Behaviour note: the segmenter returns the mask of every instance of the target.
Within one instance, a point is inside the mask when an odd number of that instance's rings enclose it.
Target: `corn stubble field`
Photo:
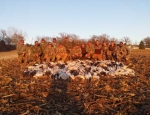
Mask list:
[[[121,115],[121,114],[125,115],[129,114],[150,115],[150,50],[132,50],[131,53],[130,60],[124,64],[135,71],[135,76],[120,76],[114,77],[108,76],[100,76],[99,80],[95,79],[88,80],[84,80],[80,78],[75,78],[74,80],[68,79],[67,80],[59,79],[55,80],[48,76],[44,76],[38,79],[31,76],[25,77],[21,76],[24,70],[24,67],[20,65],[16,59],[0,60],[0,115],[7,115],[11,114],[11,115],[15,114],[26,115],[30,114],[33,115],[72,115],[93,115],[97,114],[98,115],[103,114],[107,115],[112,114]]]

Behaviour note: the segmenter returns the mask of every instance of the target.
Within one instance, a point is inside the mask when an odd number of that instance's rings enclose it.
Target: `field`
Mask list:
[[[24,72],[25,67],[19,64],[16,58],[16,51],[0,53],[0,104],[0,115],[16,114],[25,115],[31,114],[36,115],[40,114],[41,115],[98,115],[103,114],[108,115],[112,114],[121,115],[133,114],[144,115],[150,115],[150,50],[132,50],[131,53],[130,60],[124,64],[135,71],[135,76],[116,76],[116,77],[101,75],[98,81],[97,79],[84,80],[80,78],[70,79],[65,80],[61,79],[57,79],[57,80],[46,75],[38,79],[36,79],[31,76],[23,77],[22,73]]]
[[[15,50],[11,51],[5,52],[0,52],[0,59],[9,59],[12,58],[10,59],[15,58],[17,57],[17,51]]]

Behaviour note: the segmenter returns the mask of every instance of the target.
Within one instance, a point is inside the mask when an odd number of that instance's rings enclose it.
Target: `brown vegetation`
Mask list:
[[[15,50],[11,50],[13,51],[1,52],[0,53],[0,59],[12,59],[17,57],[18,55],[17,56],[17,51]]]
[[[119,76],[115,77],[107,76],[100,76],[100,80],[95,79],[87,80],[83,80],[79,78],[72,80],[61,80],[63,79],[55,80],[48,76],[44,76],[38,79],[35,79],[31,76],[26,77],[22,77],[22,74],[25,68],[19,64],[17,60],[15,59],[4,60],[0,60],[0,104],[1,102],[0,109],[0,114],[41,114],[62,115],[66,114],[71,115],[69,114],[75,115],[110,114],[118,114],[116,115],[123,114],[150,114],[150,62],[149,64],[150,56],[150,50],[132,50],[131,53],[130,61],[125,64],[129,66],[127,67],[134,69],[137,75],[133,76]]]

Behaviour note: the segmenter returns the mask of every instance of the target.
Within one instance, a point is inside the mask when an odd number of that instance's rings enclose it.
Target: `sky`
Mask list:
[[[0,29],[8,30],[8,28],[13,27],[17,29],[21,30],[27,34],[25,43],[33,43],[37,36],[47,36],[54,37],[59,36],[59,33],[76,34],[82,39],[87,39],[94,35],[99,35],[106,34],[110,36],[115,38],[120,39],[126,36],[131,39],[132,43],[139,42],[146,37],[150,35],[150,0],[0,0]]]

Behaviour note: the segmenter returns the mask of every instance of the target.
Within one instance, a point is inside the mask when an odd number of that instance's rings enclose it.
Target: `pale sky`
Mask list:
[[[136,42],[140,42],[144,37],[150,36],[150,0],[0,0],[0,29],[6,30],[10,27],[14,27],[20,29],[28,35],[26,39],[26,43],[32,43],[31,38],[35,39],[37,35],[38,36],[48,36],[53,37],[57,36],[62,32],[70,34],[75,34],[83,38],[89,38],[93,35],[99,35],[106,34],[112,37],[119,39],[123,38],[125,35],[131,39],[132,43]]]

